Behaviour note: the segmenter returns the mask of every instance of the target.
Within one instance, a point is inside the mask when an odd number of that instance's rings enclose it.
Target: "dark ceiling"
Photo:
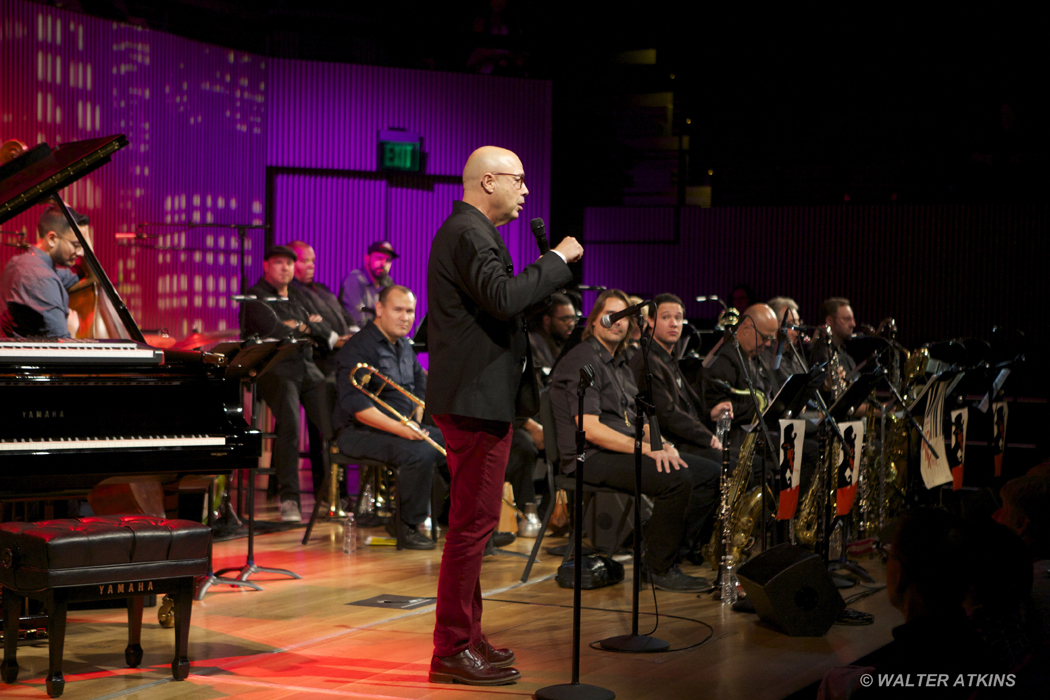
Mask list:
[[[713,184],[719,204],[820,204],[850,201],[877,202],[1042,201],[1047,190],[1046,133],[1050,133],[1044,73],[1050,49],[1037,9],[892,6],[884,3],[817,11],[794,4],[769,10],[753,4],[638,3],[616,13],[611,4],[508,0],[461,2],[326,3],[288,0],[160,0],[54,0],[42,3],[273,57],[529,76],[554,81],[554,178],[569,179],[581,167],[589,173],[572,206],[621,203],[632,165],[645,156],[631,148],[615,108],[630,94],[671,91],[674,95],[673,133],[690,135],[691,146],[683,184]],[[624,66],[612,60],[620,52],[655,47],[656,64]],[[506,35],[492,35],[492,24],[506,26]]]

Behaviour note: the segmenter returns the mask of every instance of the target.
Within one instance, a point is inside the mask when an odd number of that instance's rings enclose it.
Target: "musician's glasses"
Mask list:
[[[515,179],[515,183],[516,187],[520,190],[524,183],[524,174],[506,173],[501,172],[493,173],[495,175],[502,175],[509,176]]]

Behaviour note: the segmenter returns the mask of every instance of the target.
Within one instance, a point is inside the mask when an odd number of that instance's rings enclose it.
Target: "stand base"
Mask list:
[[[491,540],[487,543],[482,556],[499,555],[518,557],[527,560],[531,557],[523,553],[511,551],[503,550],[492,544]]]
[[[585,684],[571,683],[544,687],[536,691],[533,697],[539,700],[614,700],[616,694],[611,691],[601,687]]]
[[[251,588],[260,591],[265,590],[256,583],[245,580],[224,578],[216,574],[212,574],[203,581],[198,589],[195,599],[198,601],[202,601],[210,588],[214,585],[221,585],[242,586]]]
[[[643,635],[622,635],[600,640],[599,645],[605,650],[626,653],[653,653],[664,652],[670,650],[670,644],[663,640]]]
[[[242,583],[251,583],[247,580],[252,574],[259,573],[264,573],[282,575],[288,576],[294,579],[301,579],[301,576],[291,571],[282,569],[257,566],[254,562],[250,562],[240,569],[233,567],[221,570],[215,573],[218,576],[231,571],[240,571],[236,580]]]

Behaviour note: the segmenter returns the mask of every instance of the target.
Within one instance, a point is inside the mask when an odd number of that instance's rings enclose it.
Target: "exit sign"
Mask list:
[[[420,153],[421,139],[419,135],[415,133],[397,129],[380,130],[378,145],[378,171],[420,172]]]

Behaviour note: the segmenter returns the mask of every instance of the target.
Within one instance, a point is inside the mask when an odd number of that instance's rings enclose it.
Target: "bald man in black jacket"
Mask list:
[[[448,533],[441,563],[430,680],[436,682],[496,685],[515,682],[521,675],[510,666],[516,657],[510,649],[495,649],[480,632],[481,596],[479,577],[485,543],[498,522],[503,482],[511,444],[513,419],[534,415],[538,410],[538,393],[532,367],[524,312],[573,280],[567,264],[582,257],[582,247],[570,237],[515,276],[511,256],[496,228],[518,217],[528,191],[518,156],[502,148],[484,147],[471,154],[463,171],[464,195],[435,236],[429,261],[428,280],[430,369],[425,407],[445,436],[452,482]]]

